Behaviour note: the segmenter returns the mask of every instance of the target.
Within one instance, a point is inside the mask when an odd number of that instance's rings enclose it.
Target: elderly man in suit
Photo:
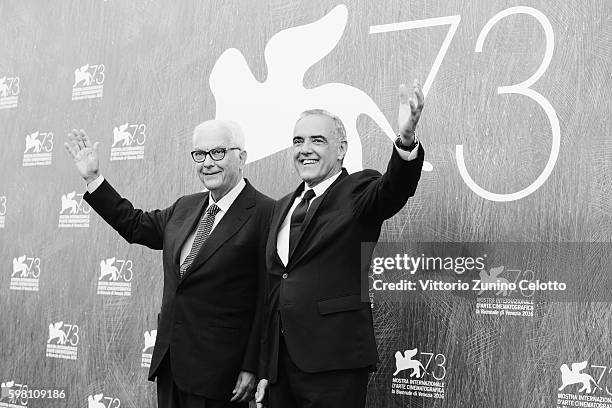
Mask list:
[[[149,375],[151,382],[157,377],[158,407],[203,408],[246,407],[253,394],[258,363],[265,266],[263,257],[268,229],[274,204],[273,200],[257,191],[242,175],[247,155],[244,149],[244,137],[238,125],[230,121],[211,120],[198,125],[194,131],[192,156],[197,174],[208,191],[181,197],[169,207],[161,210],[145,211],[134,209],[130,201],[122,197],[99,172],[98,143],[93,144],[83,130],[70,132],[65,147],[74,159],[77,169],[88,185],[84,198],[99,215],[127,241],[163,251],[164,284],[161,312],[158,316],[158,330]]]
[[[421,113],[424,98],[419,84],[415,81],[411,99],[405,86],[400,87],[399,131],[385,175],[370,169],[349,175],[341,165],[347,150],[345,129],[339,118],[323,110],[305,111],[295,125],[293,137],[293,158],[295,167],[303,182],[296,190],[279,201],[275,208],[267,246],[266,260],[269,276],[265,326],[262,347],[265,353],[256,398],[260,406],[266,393],[270,408],[356,408],[365,407],[368,373],[378,362],[371,310],[364,284],[374,245],[362,245],[377,242],[384,221],[400,211],[415,191],[420,177],[424,153],[415,136],[415,128]]]

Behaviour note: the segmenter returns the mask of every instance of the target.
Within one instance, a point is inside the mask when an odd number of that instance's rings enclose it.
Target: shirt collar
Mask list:
[[[228,211],[232,204],[238,196],[242,191],[246,185],[244,178],[241,178],[239,182],[225,195],[218,201],[216,203],[211,193],[209,196],[209,203],[207,209],[210,205],[215,204],[219,207],[221,211],[226,212]]]
[[[315,197],[318,197],[324,194],[325,192],[334,182],[340,175],[342,171],[340,170],[338,173],[332,176],[318,184],[312,188],[309,188],[309,187],[305,185],[305,187],[304,192],[299,196],[301,197],[307,190],[311,189],[315,192]]]

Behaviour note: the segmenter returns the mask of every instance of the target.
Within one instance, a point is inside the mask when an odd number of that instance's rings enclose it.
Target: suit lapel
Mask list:
[[[343,168],[341,173],[338,177],[325,191],[322,196],[315,198],[310,205],[303,223],[298,240],[295,246],[294,250],[289,256],[289,260],[288,264],[295,262],[294,255],[296,251],[304,253],[302,251],[298,251],[298,248],[300,248],[300,244],[308,228],[316,214],[321,205],[335,185],[336,185],[343,179],[348,175],[347,171]]]
[[[280,203],[279,206],[282,210],[280,213],[278,218],[274,220],[274,224],[272,225],[272,229],[275,241],[276,241],[281,227],[283,222],[296,198],[303,192],[304,188],[304,183],[302,183],[286,201]]]
[[[196,229],[204,210],[208,204],[209,193],[205,192],[201,200],[194,202],[183,210],[186,215],[178,234],[176,238],[172,254],[172,258],[176,267],[175,268],[177,277],[179,276],[180,260],[180,254],[182,248],[190,234]]]
[[[232,204],[227,212],[214,229],[202,247],[181,281],[182,282],[195,270],[196,270],[204,263],[230,238],[241,228],[251,215],[252,209],[255,205],[255,189],[248,183]]]

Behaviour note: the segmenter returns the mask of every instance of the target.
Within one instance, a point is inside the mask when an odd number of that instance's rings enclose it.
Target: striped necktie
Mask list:
[[[191,265],[203,245],[208,238],[211,232],[215,219],[216,214],[220,211],[220,208],[215,204],[210,205],[201,219],[198,225],[192,247],[188,255],[180,266],[179,275],[182,278]]]

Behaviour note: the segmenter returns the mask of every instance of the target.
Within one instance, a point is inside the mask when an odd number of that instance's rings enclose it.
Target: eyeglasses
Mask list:
[[[218,161],[222,160],[225,156],[226,152],[230,150],[243,150],[237,147],[232,148],[214,148],[209,151],[199,150],[195,150],[190,153],[194,161],[198,163],[204,162],[206,160],[206,156],[209,154],[214,161]]]

